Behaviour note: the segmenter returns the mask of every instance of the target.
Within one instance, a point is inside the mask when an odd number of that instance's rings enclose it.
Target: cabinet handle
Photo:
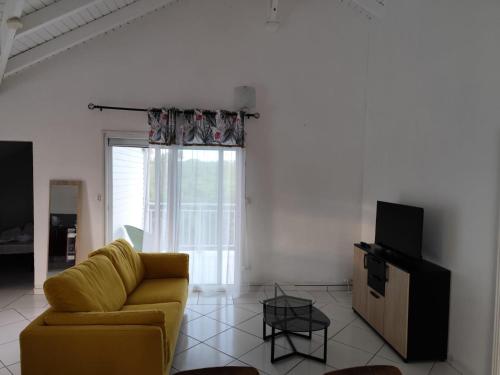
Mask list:
[[[366,253],[363,257],[364,270],[365,269],[367,269],[367,257]]]
[[[389,282],[389,266],[386,265],[385,276],[386,282]]]
[[[379,296],[375,293],[372,291],[370,291],[370,294],[377,299],[381,298],[379,297],[381,296]]]

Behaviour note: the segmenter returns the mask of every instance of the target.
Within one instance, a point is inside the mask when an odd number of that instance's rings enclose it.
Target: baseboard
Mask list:
[[[310,291],[350,291],[352,287],[351,280],[343,282],[319,283],[289,283],[291,282],[282,283],[278,282],[281,287],[285,290]],[[248,285],[248,291],[258,291],[263,288],[271,288],[274,286],[274,282],[253,282]]]

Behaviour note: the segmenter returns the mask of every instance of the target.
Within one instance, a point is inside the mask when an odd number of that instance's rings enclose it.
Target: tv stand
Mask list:
[[[354,311],[378,333],[405,361],[424,360],[446,360],[447,353],[450,287],[450,271],[425,260],[408,258],[372,245],[354,244],[354,258],[352,304]]]

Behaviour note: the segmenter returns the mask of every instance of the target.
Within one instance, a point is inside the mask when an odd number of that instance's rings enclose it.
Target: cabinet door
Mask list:
[[[383,336],[392,346],[396,350],[404,357],[407,358],[408,326],[409,292],[410,284],[410,275],[406,272],[399,269],[389,264],[387,273],[388,277],[385,290],[384,329]]]
[[[382,335],[384,331],[384,312],[385,308],[384,297],[379,294],[374,290],[368,287],[367,304],[367,320],[374,329]]]
[[[368,291],[367,280],[367,270],[365,267],[365,252],[355,246],[354,250],[353,267],[353,280],[352,303],[354,309],[361,315],[366,319],[367,315],[367,295]]]

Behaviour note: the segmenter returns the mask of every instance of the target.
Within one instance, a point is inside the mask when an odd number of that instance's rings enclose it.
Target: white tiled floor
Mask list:
[[[0,375],[21,374],[20,366],[19,339],[20,332],[40,313],[46,309],[48,305],[44,295],[34,295],[31,289],[23,285],[23,287],[0,288]]]
[[[272,295],[273,289],[268,287],[253,288],[252,292],[234,299],[221,293],[192,293],[189,298],[180,335],[177,344],[172,373],[186,369],[203,367],[232,365],[237,366],[255,366],[262,374],[275,375],[323,374],[337,368],[370,364],[388,364],[398,366],[405,375],[458,375],[459,373],[446,363],[436,363],[428,362],[407,364],[402,361],[371,329],[352,312],[350,301],[350,293],[329,291],[319,289],[308,291],[290,285],[286,288],[290,293],[316,299],[318,306],[333,320],[328,333],[328,360],[326,365],[294,356],[286,360],[271,364],[270,359],[270,343],[262,341],[262,308],[258,300]],[[11,287],[0,289],[0,375],[20,374],[18,334],[29,322],[47,307],[47,302],[43,295],[33,295],[31,289]],[[298,349],[318,355],[322,354],[322,337],[319,331],[311,341],[293,338]],[[289,344],[283,339],[277,339],[277,355],[289,352]]]

